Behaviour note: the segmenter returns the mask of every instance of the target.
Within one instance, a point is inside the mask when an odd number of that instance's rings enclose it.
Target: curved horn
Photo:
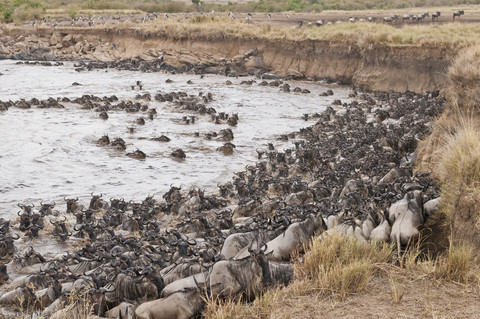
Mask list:
[[[12,236],[11,236],[13,240],[17,240],[21,237],[17,234],[12,234]],[[16,235],[16,238],[13,236]]]
[[[261,247],[260,252],[264,253],[268,247],[266,243],[264,242],[263,241]]]
[[[198,243],[194,240],[196,239],[188,239],[187,242],[188,244],[193,246],[197,244]]]
[[[109,292],[114,292],[116,289],[116,287],[112,282],[113,290],[108,290],[104,288],[101,288],[101,291],[102,289],[104,293]]]

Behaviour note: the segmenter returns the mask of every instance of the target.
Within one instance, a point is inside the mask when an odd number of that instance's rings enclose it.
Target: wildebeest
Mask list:
[[[391,227],[388,220],[382,212],[381,214],[381,218],[378,226],[373,229],[370,234],[369,239],[373,241],[384,242],[388,241],[390,236],[391,231]]]
[[[135,279],[128,275],[120,273],[116,276],[114,284],[115,288],[114,294],[116,303],[122,302],[126,299],[134,301],[138,300],[143,301],[153,300],[158,298],[158,292],[157,287],[153,283],[148,280],[143,280],[144,276],[138,279]]]
[[[294,250],[304,244],[309,242],[316,232],[321,232],[327,229],[327,227],[323,219],[320,215],[316,216],[310,215],[306,220],[292,224],[281,234],[266,244],[267,248],[265,252],[269,256],[269,260],[289,261]]]
[[[204,271],[204,267],[200,264],[192,260],[193,261],[176,264],[173,264],[163,269],[160,273],[164,281],[165,285],[167,285],[177,280],[196,274],[200,273]]]
[[[122,302],[122,303],[106,312],[105,315],[108,318],[131,319],[134,319],[135,311],[134,305],[131,304],[126,302]]]
[[[439,16],[440,18],[441,12],[437,11],[438,12],[433,12],[432,15],[432,21],[438,20],[436,21],[438,21]]]
[[[393,15],[391,16],[387,16],[383,18],[383,21],[387,23],[393,23],[397,21],[398,17],[397,15]]]
[[[81,205],[77,203],[79,198],[78,197],[75,199],[70,199],[64,198],[65,202],[66,200],[67,208],[66,213],[73,213],[75,212],[82,207]]]
[[[194,317],[201,312],[205,304],[204,299],[200,292],[201,288],[194,288],[176,292],[165,298],[159,299],[144,303],[137,307],[135,314],[137,319],[189,319]]]
[[[16,304],[22,307],[26,307],[31,306],[36,299],[36,297],[32,287],[24,285],[22,287],[18,287],[13,290],[3,294],[0,298],[0,304],[5,305],[12,305]]]
[[[235,298],[242,294],[246,296],[247,300],[251,300],[257,294],[266,286],[270,285],[272,281],[268,261],[262,250],[259,253],[253,252],[248,257],[238,260],[223,260],[219,261],[213,265],[210,275],[210,281],[209,285],[211,292],[213,298]]]
[[[166,286],[162,291],[162,297],[164,298],[178,291],[182,291],[186,289],[196,288],[198,284],[204,284],[207,280],[208,272],[202,272],[197,274],[184,278],[174,281]]]
[[[102,194],[98,195],[94,195],[92,191],[91,195],[92,197],[90,201],[89,208],[89,209],[98,210],[104,207],[105,202],[101,200],[102,196]]]
[[[15,254],[16,250],[15,243],[14,245],[14,240],[18,240],[20,235],[16,234],[14,235],[10,235],[6,236],[4,235],[0,235],[0,258],[11,255]]]
[[[422,192],[417,190],[406,194],[403,199],[393,204],[389,209],[389,220],[392,225],[392,231],[391,229],[390,239],[397,244],[397,248],[400,256],[400,250],[402,246],[404,247],[408,245],[409,241],[415,239],[419,236],[420,228],[424,224],[425,218],[423,207],[423,203]]]
[[[56,205],[55,201],[52,203],[43,203],[43,201],[41,201],[41,207],[39,211],[39,213],[43,216],[47,215],[52,214],[52,210],[55,206]]]
[[[66,241],[67,237],[73,235],[71,234],[73,233],[68,231],[65,223],[66,219],[65,215],[63,221],[52,222],[50,219],[50,223],[55,226],[54,227],[52,234],[54,236],[58,236],[60,239],[62,243]]]
[[[29,269],[25,267],[31,266],[36,264],[39,265],[46,262],[46,259],[38,252],[31,246],[30,247],[25,253],[24,256],[15,256],[12,262],[10,263],[9,264],[9,268],[15,269],[17,272],[21,270],[22,271],[29,271],[27,270]]]
[[[261,245],[263,242],[267,242],[274,238],[283,232],[281,228],[273,231],[255,231],[243,233],[236,233],[231,235],[226,238],[222,247],[221,254],[225,259],[229,259],[235,256],[241,252],[241,251],[245,250],[243,257],[240,257],[240,259],[249,255],[248,250],[243,248],[248,246],[253,247],[257,245]]]
[[[464,10],[460,10],[453,13],[453,20],[455,20],[455,16],[456,17],[460,18],[461,15],[464,15]]]

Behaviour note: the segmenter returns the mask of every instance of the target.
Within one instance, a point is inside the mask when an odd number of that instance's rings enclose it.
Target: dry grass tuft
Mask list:
[[[403,288],[398,282],[392,274],[390,277],[391,290],[392,298],[394,302],[395,303],[399,303],[402,299],[404,294],[404,290]]]
[[[374,265],[378,263],[385,263],[391,260],[392,256],[392,247],[386,244],[378,245],[375,243],[362,243],[353,238],[336,233],[322,236],[322,240],[314,239],[308,248],[304,258],[295,264],[295,270],[297,277],[301,280],[306,280],[311,281],[313,288],[323,294],[338,296],[343,298],[352,293],[361,291],[365,288],[375,271]]]
[[[449,69],[449,76],[451,85],[448,91],[448,96],[450,105],[449,113],[457,112],[456,117],[465,116],[471,118],[478,118],[480,109],[480,89],[477,82],[480,80],[480,45],[473,45],[460,51]]]
[[[253,318],[264,319],[269,318],[275,304],[278,292],[278,288],[277,290],[271,290],[266,292],[262,295],[257,297],[252,303],[246,304],[242,298],[238,299],[219,300],[207,299],[206,307],[203,314],[206,319],[219,319],[242,318]]]
[[[448,280],[465,283],[474,280],[473,274],[475,270],[475,260],[472,247],[464,244],[460,245],[454,245],[452,242],[445,258],[437,262],[437,266],[434,273],[437,278],[444,278]]]
[[[457,131],[455,134],[447,137],[444,154],[440,163],[440,174],[447,188],[456,188],[454,189],[476,186],[480,181],[480,129],[471,121],[466,121]]]
[[[472,46],[467,48],[466,48],[458,54],[457,58],[454,60],[449,69],[449,76],[452,83],[455,87],[455,89],[475,85],[480,77],[480,46]]]

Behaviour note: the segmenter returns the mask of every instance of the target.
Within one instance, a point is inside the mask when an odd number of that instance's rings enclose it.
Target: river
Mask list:
[[[288,81],[292,89],[298,86],[312,93],[284,93],[277,87],[259,86],[260,80],[252,85],[239,84],[255,78],[230,78],[214,75],[179,75],[112,70],[97,70],[85,72],[76,72],[72,62],[59,66],[47,66],[19,64],[15,61],[3,60],[0,65],[0,100],[63,98],[75,98],[87,94],[103,97],[114,95],[123,100],[133,100],[137,94],[183,92],[194,95],[211,92],[214,100],[208,104],[219,112],[238,113],[238,125],[233,127],[235,150],[233,155],[227,156],[215,150],[225,142],[205,138],[206,133],[228,128],[227,124],[215,124],[209,116],[196,115],[195,124],[187,125],[181,120],[185,113],[176,109],[168,102],[142,102],[157,110],[157,117],[141,126],[135,124],[135,116],[124,111],[109,111],[109,120],[101,120],[96,112],[79,108],[78,104],[64,103],[65,109],[24,109],[12,108],[0,114],[0,217],[12,218],[18,210],[17,203],[39,204],[41,200],[61,202],[63,208],[63,197],[80,197],[82,201],[88,201],[91,192],[105,196],[137,200],[145,198],[149,194],[159,198],[172,184],[187,189],[195,186],[210,191],[216,188],[217,183],[231,180],[233,173],[240,170],[257,159],[256,149],[266,149],[269,142],[279,149],[289,147],[291,142],[279,141],[279,136],[313,124],[315,120],[304,121],[302,114],[321,112],[336,99],[348,100],[348,88],[316,82]],[[147,154],[145,161],[126,157],[125,153],[97,145],[96,141],[105,134],[111,138],[120,137],[127,142],[127,153],[139,149]],[[186,152],[187,158],[183,161],[174,160],[169,153],[178,146]],[[171,138],[171,142],[163,143],[149,139],[163,134]],[[137,81],[143,82],[142,90],[130,88]],[[334,96],[318,96],[328,89],[333,89]],[[128,127],[136,127],[132,134]],[[226,85],[228,79],[234,84]],[[74,82],[81,84],[73,87]]]

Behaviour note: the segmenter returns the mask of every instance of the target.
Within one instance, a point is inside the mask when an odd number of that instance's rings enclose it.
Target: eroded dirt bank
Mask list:
[[[139,58],[146,61],[161,62],[165,66],[208,73],[220,73],[236,76],[248,73],[258,75],[272,72],[280,77],[307,78],[328,78],[370,90],[385,90],[425,92],[444,88],[447,83],[447,69],[455,50],[431,46],[401,46],[391,47],[378,45],[314,40],[268,40],[257,38],[240,38],[232,36],[192,33],[179,34],[168,30],[154,31],[138,28],[58,28],[31,28],[4,26],[0,30],[0,58],[47,60],[61,59],[68,60],[78,60],[117,61],[124,58]]]

